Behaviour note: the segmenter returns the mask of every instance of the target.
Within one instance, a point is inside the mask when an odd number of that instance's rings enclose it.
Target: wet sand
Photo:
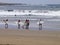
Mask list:
[[[14,45],[60,45],[60,31],[58,30],[52,30],[54,31],[47,30],[43,30],[37,31],[39,30],[20,30],[6,29],[0,29],[0,45],[4,44],[2,45],[9,45],[7,44]]]

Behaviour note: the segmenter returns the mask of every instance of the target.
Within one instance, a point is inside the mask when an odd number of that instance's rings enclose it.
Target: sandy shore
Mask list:
[[[30,31],[26,30],[18,30],[6,29],[8,30],[4,29],[0,29],[0,45],[3,45],[1,44],[6,45],[6,44],[9,45],[7,44],[14,45],[60,45],[60,31],[54,30],[56,31],[44,30],[36,31],[32,31],[28,30]]]

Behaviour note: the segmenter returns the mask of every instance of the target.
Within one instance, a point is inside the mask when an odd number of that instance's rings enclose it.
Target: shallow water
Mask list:
[[[53,21],[48,19],[43,21],[45,22],[42,24],[42,30],[60,30],[60,21],[57,21],[53,20]],[[29,30],[39,30],[39,25],[37,24],[38,20],[30,20]],[[17,24],[13,23],[8,23],[8,29],[18,29],[18,28]],[[0,22],[0,27],[1,29],[5,28],[5,24]],[[26,30],[22,28],[22,25],[20,29],[22,30]]]

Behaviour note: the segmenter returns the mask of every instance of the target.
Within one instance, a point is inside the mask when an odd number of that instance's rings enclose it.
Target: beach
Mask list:
[[[44,5],[46,4],[40,5],[41,4],[37,5],[29,5],[31,4],[23,5],[19,5],[17,4],[13,5],[8,3],[6,6],[6,2],[4,6],[4,2],[3,5],[0,5],[0,45],[60,45],[60,4],[55,5],[57,4],[50,4]],[[25,30],[26,25],[25,27],[26,24],[25,23],[26,19],[29,20],[29,24],[27,25],[29,25],[29,29],[26,28]],[[41,24],[42,29],[41,27],[42,30],[40,30],[39,21]]]
[[[60,30],[20,30],[16,29],[18,30],[8,29],[0,29],[0,45],[60,45]]]

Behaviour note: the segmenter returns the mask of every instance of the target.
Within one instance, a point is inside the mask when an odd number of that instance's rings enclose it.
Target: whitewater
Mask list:
[[[7,15],[30,15],[28,14],[35,15],[40,15],[53,16],[60,16],[60,11],[56,11],[44,10],[18,10],[8,11],[0,10],[0,16]],[[29,13],[29,11],[30,11],[30,12]]]

